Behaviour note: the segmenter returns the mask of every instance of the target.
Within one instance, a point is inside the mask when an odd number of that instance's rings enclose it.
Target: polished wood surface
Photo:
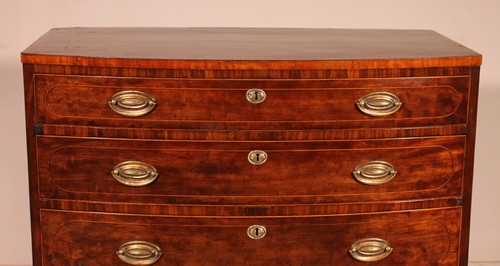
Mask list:
[[[343,79],[321,80],[223,80],[193,79],[187,80],[74,77],[45,75],[36,75],[35,80],[35,88],[37,107],[37,122],[42,123],[58,124],[69,123],[77,125],[164,128],[242,129],[290,129],[398,127],[411,126],[417,123],[422,126],[466,123],[469,77],[448,77],[389,79]],[[131,90],[145,92],[155,97],[158,105],[151,113],[140,117],[129,118],[116,113],[109,107],[108,102],[115,93]],[[375,117],[365,114],[356,108],[356,102],[364,95],[378,92],[390,92],[397,96],[402,103],[401,109],[391,115]],[[267,95],[264,102],[257,104],[250,103],[246,98],[246,91],[253,88],[263,89]]]
[[[23,52],[32,226],[33,265],[121,265],[115,251],[124,242],[143,239],[161,244],[165,252],[158,265],[274,265],[360,265],[348,255],[350,245],[361,238],[374,237],[388,238],[395,251],[376,265],[467,265],[473,165],[480,55],[432,31],[296,29],[145,29],[76,28],[53,30]],[[130,89],[150,92],[159,100],[154,112],[139,118],[124,118],[110,109],[107,101],[115,93]],[[130,187],[116,181],[110,174],[114,166],[126,160],[139,160],[153,164],[159,172],[158,179],[147,187]],[[376,90],[396,93],[404,103],[399,111],[387,117],[370,117],[360,113],[355,102],[362,95]],[[360,162],[384,160],[394,165],[398,173],[390,182],[378,186],[368,186],[355,181],[352,171]],[[266,90],[268,97],[263,104],[251,104],[244,98],[246,90],[257,87]],[[263,240],[252,240],[246,236],[246,227],[260,223],[271,229]],[[249,151],[266,150],[270,160],[259,166],[251,165],[246,158]]]
[[[464,136],[455,137],[352,141],[278,142],[193,142],[109,140],[51,137],[38,137],[38,150],[40,197],[54,199],[58,198],[103,201],[191,204],[266,204],[323,203],[417,199],[441,197],[457,197],[461,196],[462,172],[462,161],[464,149]],[[129,187],[112,178],[110,171],[115,165],[131,160],[136,160],[153,165],[160,175],[153,184],[142,187]],[[390,162],[399,173],[389,183],[373,186],[362,184],[354,178],[352,173],[358,164],[380,160]],[[268,155],[268,160],[262,165],[253,165],[248,162],[247,155],[251,150],[264,150]]]
[[[460,208],[418,211],[409,211],[400,213],[334,216],[300,217],[296,218],[284,217],[235,218],[136,216],[111,214],[73,213],[57,211],[42,211],[44,263],[52,265],[122,265],[116,254],[116,250],[121,244],[131,241],[146,241],[158,245],[162,250],[163,255],[156,265],[333,265],[366,265],[351,258],[347,252],[355,241],[366,238],[380,238],[388,241],[394,250],[389,256],[376,263],[376,265],[451,265],[457,264],[460,229],[458,221],[461,213]],[[255,224],[266,226],[267,233],[264,238],[257,240],[250,239],[246,232],[248,227]]]
[[[257,69],[179,69],[149,68],[111,67],[104,67],[65,65],[40,65],[36,64],[32,66],[36,74],[51,74],[93,76],[128,77],[155,78],[212,79],[321,79],[352,78],[380,78],[403,77],[428,77],[451,76],[470,76],[472,72],[470,67],[464,66],[448,67],[402,68],[362,69]]]
[[[33,265],[41,265],[41,252],[40,217],[40,204],[38,190],[38,182],[36,153],[35,122],[35,114],[33,82],[33,65],[29,64],[24,64],[23,69],[25,105],[26,135],[27,141],[27,152],[28,164],[29,182],[31,225],[32,235],[31,233],[32,255]]]
[[[479,80],[480,68],[476,67],[472,68],[471,81],[471,86],[470,103],[468,111],[468,120],[466,149],[466,153],[464,157],[464,167],[463,202],[464,209],[462,217],[462,221],[461,248],[464,252],[462,252],[460,264],[463,265],[468,265],[468,249],[470,233],[470,219],[471,213],[472,191],[473,178],[474,160],[474,155],[476,132],[477,116],[479,85]]]
[[[213,28],[59,28],[50,31],[22,53],[22,61],[26,63],[68,65],[170,68],[225,69],[349,69],[401,67],[432,67],[474,65],[481,65],[481,55],[432,31],[418,30],[306,29]]]
[[[106,202],[77,200],[45,199],[40,199],[40,208],[73,211],[100,212],[154,215],[202,216],[222,216],[226,217],[239,216],[294,216],[327,214],[350,214],[369,213],[392,212],[411,210],[420,210],[462,206],[462,197],[442,198],[437,198],[422,200],[421,199],[400,201],[366,202],[346,203],[308,204],[269,205],[256,205],[261,197],[256,197],[254,202],[250,205],[237,205],[207,204],[200,205],[194,204],[160,204],[134,203],[110,204]]]
[[[288,141],[311,140],[329,140],[387,138],[395,138],[429,136],[445,136],[466,134],[467,125],[435,126],[424,127],[390,128],[337,129],[295,130],[284,131],[278,130],[229,130],[171,129],[131,128],[75,126],[38,124],[34,130],[41,135],[68,136],[93,137],[120,138],[147,139],[180,140],[222,140],[245,141],[251,140]]]
[[[462,206],[462,197],[455,197],[451,198],[440,198],[421,200],[421,199],[401,201],[366,202],[346,203],[279,205],[217,205],[205,204],[201,205],[191,204],[152,204],[142,203],[110,204],[105,202],[77,200],[45,199],[40,199],[40,207],[43,209],[51,209],[72,211],[101,212],[134,214],[157,215],[198,216],[234,217],[235,216],[294,216],[328,214],[349,214],[370,213],[395,212],[409,210],[420,210],[451,207],[458,207]]]

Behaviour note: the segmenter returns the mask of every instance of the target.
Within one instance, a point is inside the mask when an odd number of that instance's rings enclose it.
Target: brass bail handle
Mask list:
[[[379,261],[390,255],[392,253],[393,249],[388,241],[383,239],[377,238],[368,238],[364,239],[360,239],[353,244],[349,250],[349,253],[353,259],[362,262],[374,262]]]
[[[138,161],[126,161],[116,165],[111,171],[111,175],[119,182],[125,185],[133,187],[139,187],[148,185],[152,183],[156,180],[158,176],[158,172],[154,166],[150,164],[144,162]]]
[[[397,96],[391,93],[387,92],[373,92],[364,95],[358,99],[357,104],[359,110],[363,113],[370,116],[385,116],[390,115],[394,113],[399,110],[402,105],[402,103]]]
[[[356,166],[353,171],[353,175],[355,179],[359,182],[363,184],[372,186],[385,184],[393,179],[398,173],[393,165],[385,161],[375,160],[377,161],[370,161],[364,162]]]
[[[122,91],[115,94],[109,99],[108,103],[111,109],[117,113],[123,116],[128,117],[139,117],[148,114],[153,111],[157,104],[156,100],[154,96],[148,93],[140,91],[132,90],[127,91]]]
[[[156,245],[152,243],[144,241],[131,241],[121,245],[116,252],[117,256],[124,262],[130,265],[151,265],[158,261],[162,255],[161,249]]]

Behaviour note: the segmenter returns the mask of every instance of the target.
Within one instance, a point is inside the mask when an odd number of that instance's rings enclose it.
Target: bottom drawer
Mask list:
[[[137,265],[149,265],[157,259],[155,265],[367,265],[366,261],[379,265],[457,265],[461,208],[443,209],[389,213],[306,217],[176,217],[54,211],[46,210],[41,211],[42,227],[42,256],[44,265],[124,265],[128,264]]]

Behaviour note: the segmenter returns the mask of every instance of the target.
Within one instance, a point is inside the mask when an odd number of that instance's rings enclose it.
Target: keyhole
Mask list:
[[[258,165],[264,164],[267,160],[268,158],[267,154],[263,151],[259,150],[253,150],[255,151],[251,151],[248,155],[248,160],[251,164]]]
[[[264,101],[266,97],[266,93],[263,90],[255,88],[247,91],[246,96],[246,98],[249,102],[257,104],[262,102]]]
[[[267,231],[265,227],[260,225],[253,225],[249,227],[247,231],[247,235],[252,239],[260,239],[266,236],[266,231]]]

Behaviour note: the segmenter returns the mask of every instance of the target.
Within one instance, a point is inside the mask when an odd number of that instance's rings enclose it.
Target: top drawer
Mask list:
[[[336,79],[322,80],[223,80],[201,79],[134,78],[46,75],[35,75],[35,92],[37,123],[124,127],[218,129],[310,129],[333,128],[376,128],[465,124],[468,104],[469,76],[448,77]]]

